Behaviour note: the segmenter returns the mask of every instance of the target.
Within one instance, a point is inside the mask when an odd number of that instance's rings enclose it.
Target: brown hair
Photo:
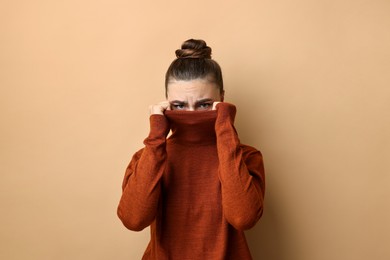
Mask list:
[[[171,79],[182,80],[204,79],[205,78],[215,83],[218,87],[222,95],[223,91],[223,82],[221,69],[219,65],[216,61],[211,59],[211,48],[207,45],[205,41],[201,40],[189,39],[182,44],[181,49],[177,49],[175,53],[177,57],[170,65],[165,76],[165,94],[167,98],[168,84]]]

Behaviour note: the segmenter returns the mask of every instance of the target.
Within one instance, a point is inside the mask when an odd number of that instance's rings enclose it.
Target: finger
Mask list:
[[[214,101],[216,102],[213,102],[212,110],[216,110],[216,107],[218,103],[222,103],[218,101]]]
[[[167,101],[162,101],[164,102],[160,102],[156,104],[149,106],[150,115],[151,114],[163,114],[164,110],[166,110],[169,104]]]
[[[170,110],[170,103],[167,101],[163,101],[159,103],[163,108],[165,110]]]

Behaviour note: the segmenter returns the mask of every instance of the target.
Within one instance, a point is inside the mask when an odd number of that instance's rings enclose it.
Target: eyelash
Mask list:
[[[198,107],[202,109],[209,108],[213,105],[210,103],[200,103],[202,104],[198,104],[197,108]],[[180,109],[184,109],[185,105],[181,104],[172,104],[172,108],[180,110]]]
[[[180,104],[173,104],[172,107],[176,109],[180,109],[184,108],[184,105]]]
[[[203,104],[199,104],[199,107],[206,108],[208,108],[212,105],[209,103],[201,103]],[[204,107],[205,106],[207,107]]]

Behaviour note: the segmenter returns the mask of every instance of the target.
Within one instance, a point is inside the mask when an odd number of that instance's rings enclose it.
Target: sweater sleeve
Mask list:
[[[241,145],[234,124],[236,109],[234,105],[225,102],[217,103],[217,118],[215,126],[217,139],[217,148],[219,160],[219,169],[218,173],[221,184],[222,194],[222,203],[224,218],[234,227],[239,230],[244,230],[252,228],[262,216],[265,187],[265,183],[264,168],[262,154],[253,147]]]
[[[135,231],[140,231],[151,224],[155,218],[161,191],[160,181],[164,171],[166,159],[166,137],[170,129],[169,124],[165,116],[161,115],[150,115],[150,131],[148,136],[144,141],[145,147],[135,153],[126,169],[122,185],[122,195],[117,210],[117,215],[125,226],[129,229]]]

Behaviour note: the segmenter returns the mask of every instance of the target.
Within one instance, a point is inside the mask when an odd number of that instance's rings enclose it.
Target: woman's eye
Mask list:
[[[180,104],[174,104],[172,105],[173,109],[178,110],[184,109],[184,105]]]
[[[212,106],[211,105],[210,103],[203,103],[199,105],[199,108],[202,109],[208,109]]]

